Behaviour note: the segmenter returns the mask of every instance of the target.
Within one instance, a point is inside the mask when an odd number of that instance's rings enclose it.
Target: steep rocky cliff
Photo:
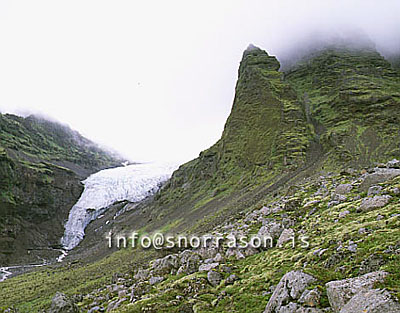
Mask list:
[[[0,261],[0,265],[14,264],[22,262],[40,262],[42,257],[54,254],[49,248],[57,245],[63,233],[63,223],[68,216],[68,212],[79,197],[83,188],[80,180],[92,173],[106,167],[116,166],[119,162],[116,157],[98,147],[94,144],[66,126],[39,117],[31,116],[24,118],[12,114],[0,115]]]

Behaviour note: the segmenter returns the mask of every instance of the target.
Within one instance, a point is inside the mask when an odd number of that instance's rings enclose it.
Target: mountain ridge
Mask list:
[[[17,277],[4,283],[7,289],[15,288],[12,281],[19,282],[18,290],[30,290],[20,307],[25,310],[49,308],[55,289],[71,296],[71,301],[82,310],[113,310],[120,312],[243,312],[250,310],[272,312],[302,310],[313,312],[329,312],[338,305],[331,296],[328,284],[350,278],[356,279],[374,271],[385,271],[387,277],[375,288],[386,288],[390,296],[400,294],[398,210],[399,190],[399,161],[390,160],[398,155],[399,74],[376,52],[369,51],[325,50],[287,71],[281,71],[278,60],[261,49],[252,46],[244,52],[240,66],[234,102],[220,140],[193,160],[181,166],[157,194],[138,204],[120,203],[110,208],[105,214],[104,220],[97,220],[88,226],[87,235],[78,247],[66,258],[67,264]],[[99,238],[99,228],[104,236],[109,232],[128,235],[132,232],[198,235],[209,234],[273,234],[274,243],[287,241],[290,234],[309,234],[313,244],[307,249],[225,249],[186,250],[108,249]],[[291,285],[291,275],[310,278],[300,300],[300,294],[288,298],[282,286]],[[11,305],[21,298],[18,292],[5,300]],[[49,280],[40,293],[31,288]],[[278,297],[286,297],[279,304]]]
[[[44,254],[49,253],[51,257],[58,252],[43,252],[50,247],[57,246],[63,232],[63,224],[68,215],[69,209],[74,205],[83,189],[81,180],[90,174],[107,167],[118,166],[122,160],[104,151],[95,144],[67,126],[35,116],[29,116],[25,118],[10,114],[0,114],[0,209],[1,213],[0,228],[1,237],[0,248],[0,264],[36,263]]]

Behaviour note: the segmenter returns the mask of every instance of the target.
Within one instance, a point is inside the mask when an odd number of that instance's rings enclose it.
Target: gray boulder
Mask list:
[[[341,184],[337,186],[335,190],[335,193],[340,195],[344,195],[348,194],[352,189],[354,187],[350,184]]]
[[[57,292],[55,296],[54,296],[52,300],[50,310],[47,312],[52,313],[78,313],[79,311],[78,307],[75,304],[71,299],[64,294],[59,292]]]
[[[152,272],[157,275],[163,275],[172,273],[174,274],[178,268],[179,267],[179,263],[178,256],[174,254],[172,254],[160,259],[157,259],[153,261],[151,266],[152,268]]]
[[[164,279],[163,277],[159,276],[154,276],[156,277],[151,277],[149,280],[149,284],[152,285],[158,284],[159,283],[163,281]]]
[[[388,195],[384,195],[382,196],[375,196],[371,198],[367,198],[363,199],[360,205],[359,210],[365,212],[371,211],[375,209],[383,207],[388,204],[388,203],[392,197]]]
[[[377,195],[379,195],[381,192],[383,188],[380,186],[374,186],[376,185],[369,187],[368,192],[368,196]]]
[[[373,289],[365,292],[359,292],[347,302],[340,311],[340,313],[352,313],[356,312],[371,313],[400,313],[400,304],[396,301],[393,298],[389,292],[384,290],[377,289]]]
[[[400,161],[396,159],[394,159],[392,160],[387,163],[387,167],[390,168],[400,169]]]
[[[222,279],[222,275],[219,273],[213,270],[212,270],[207,273],[207,278],[210,284],[215,287],[219,285]]]
[[[207,271],[207,272],[213,269],[218,267],[219,265],[219,263],[217,262],[213,263],[204,264],[200,265],[198,270],[200,271],[198,272],[202,272]]]
[[[337,281],[328,282],[326,285],[327,291],[327,295],[331,306],[334,312],[339,312],[350,299],[356,294],[360,292],[364,292],[368,291],[373,288],[373,285],[378,282],[382,282],[385,277],[388,273],[381,271],[369,273],[359,277],[353,278]]]
[[[316,279],[310,275],[307,274],[300,271],[291,271],[284,275],[275,289],[265,309],[264,313],[280,312],[281,308],[287,303],[294,300],[298,300],[306,288],[312,283],[316,281]]]
[[[181,265],[177,272],[177,274],[185,273],[186,274],[190,274],[194,273],[198,270],[198,266],[201,259],[201,258],[198,254],[193,252],[189,250],[184,250],[180,255],[180,261]]]
[[[394,178],[400,175],[400,169],[376,169],[375,172],[370,174],[366,174],[363,181],[359,187],[361,191],[367,191],[369,187],[379,184]]]
[[[262,224],[264,224],[259,230],[257,235],[260,237],[266,236],[270,236],[274,239],[279,237],[283,230],[284,229],[282,225],[281,224],[271,220],[267,220]]]

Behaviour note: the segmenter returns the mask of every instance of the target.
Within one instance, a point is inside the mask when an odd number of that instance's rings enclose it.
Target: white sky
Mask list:
[[[0,111],[21,113],[40,112],[69,125],[91,139],[111,147],[133,160],[163,160],[185,161],[195,157],[219,139],[232,105],[238,66],[243,51],[251,42],[278,56],[296,48],[301,39],[315,32],[344,32],[353,27],[361,28],[377,43],[379,49],[400,49],[400,0],[362,1],[284,1],[237,1],[233,0],[193,1],[145,1],[58,0],[40,1],[0,0]]]

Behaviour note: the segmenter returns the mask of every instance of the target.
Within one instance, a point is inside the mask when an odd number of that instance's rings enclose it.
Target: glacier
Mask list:
[[[169,163],[141,163],[102,170],[90,176],[82,182],[84,185],[84,190],[78,201],[72,208],[69,214],[68,220],[64,226],[65,230],[64,234],[61,240],[61,244],[65,250],[71,250],[78,245],[85,235],[85,229],[89,223],[105,212],[109,206],[118,201],[127,200],[131,202],[138,202],[157,191],[161,184],[170,178],[177,165]]]

